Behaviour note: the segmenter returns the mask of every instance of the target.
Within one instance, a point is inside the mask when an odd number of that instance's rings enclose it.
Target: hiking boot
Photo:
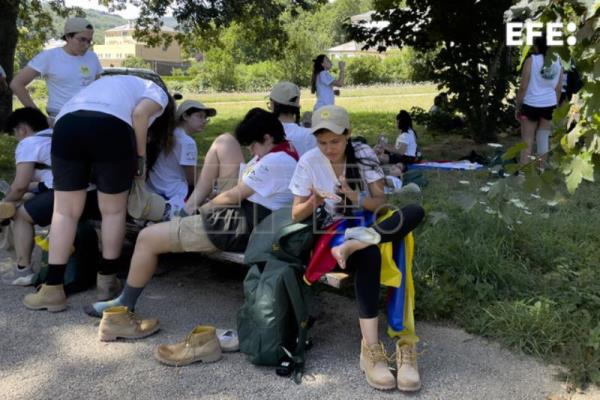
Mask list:
[[[402,340],[398,340],[396,344],[397,381],[397,386],[400,391],[418,391],[421,387],[420,376],[418,370],[416,345],[404,342]]]
[[[396,381],[393,375],[388,368],[388,362],[382,342],[368,346],[362,339],[361,343],[360,366],[361,370],[365,373],[366,379],[370,386],[380,390],[389,390],[396,387]]]
[[[156,359],[162,363],[173,366],[183,366],[199,361],[207,363],[217,361],[222,358],[222,353],[216,333],[215,327],[209,326],[205,326],[199,325],[188,335],[184,341],[173,344],[159,345],[155,350],[154,354]]]
[[[14,203],[10,202],[2,202],[4,201],[0,202],[0,219],[8,219],[13,217],[16,211],[16,208]]]
[[[97,277],[96,295],[97,301],[105,301],[110,300],[118,296],[122,289],[122,285],[116,274],[103,275],[98,272]]]
[[[12,270],[6,273],[2,277],[2,283],[9,285],[28,286],[32,284],[35,274],[31,266],[28,266],[22,269],[18,268],[18,266],[14,265]]]
[[[127,307],[123,306],[118,306],[105,309],[99,327],[99,339],[102,341],[114,341],[118,338],[129,339],[137,339],[146,337],[158,331],[160,322],[156,319],[142,320],[138,319],[133,312],[129,312]]]
[[[39,310],[46,309],[50,312],[57,312],[65,310],[67,305],[66,300],[66,296],[64,290],[63,285],[52,285],[42,284],[37,292],[26,295],[23,300],[25,307],[32,310]]]

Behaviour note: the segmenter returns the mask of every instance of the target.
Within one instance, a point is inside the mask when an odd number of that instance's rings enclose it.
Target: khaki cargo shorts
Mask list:
[[[210,240],[205,230],[203,221],[201,215],[194,215],[185,217],[174,217],[169,222],[169,231],[171,252],[199,252],[208,253],[220,251]]]

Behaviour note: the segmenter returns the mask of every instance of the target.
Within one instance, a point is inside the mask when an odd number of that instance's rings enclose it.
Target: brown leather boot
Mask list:
[[[222,356],[222,351],[216,333],[215,327],[199,325],[188,335],[184,341],[173,344],[159,345],[154,352],[155,358],[162,363],[173,366],[183,366],[199,361],[207,363],[218,361]]]
[[[26,295],[23,300],[25,307],[32,310],[39,310],[46,309],[50,312],[57,312],[65,310],[67,306],[66,297],[64,290],[63,285],[50,285],[42,284],[37,292]]]
[[[397,386],[400,391],[418,391],[421,387],[420,376],[418,370],[416,345],[411,343],[405,342],[401,339],[396,342],[397,383]]]
[[[361,342],[360,367],[365,374],[367,382],[373,387],[380,390],[389,390],[396,387],[396,381],[393,375],[388,368],[388,362],[382,342],[373,345],[367,346],[363,339]]]
[[[128,311],[128,308],[124,306],[118,306],[105,309],[99,327],[99,339],[102,341],[114,341],[118,338],[131,339],[137,339],[146,337],[158,331],[160,322],[156,319],[144,320],[137,319],[134,313]]]
[[[97,301],[105,301],[113,299],[121,293],[122,287],[121,283],[116,274],[104,275],[98,273],[97,278],[96,295]]]

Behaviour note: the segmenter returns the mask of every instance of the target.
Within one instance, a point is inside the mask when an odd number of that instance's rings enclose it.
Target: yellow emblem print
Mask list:
[[[87,76],[90,75],[91,72],[89,67],[86,65],[81,65],[80,67],[80,71],[83,76]]]
[[[327,110],[325,110],[320,113],[320,117],[323,119],[329,119],[330,115],[330,112]]]

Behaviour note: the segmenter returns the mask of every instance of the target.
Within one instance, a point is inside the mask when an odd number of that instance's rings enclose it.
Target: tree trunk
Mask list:
[[[7,83],[13,78],[13,65],[18,36],[17,25],[17,19],[20,2],[22,0],[0,0],[0,63],[7,75]],[[5,119],[12,110],[12,92],[9,90],[4,90],[0,89],[0,131],[3,130]]]

